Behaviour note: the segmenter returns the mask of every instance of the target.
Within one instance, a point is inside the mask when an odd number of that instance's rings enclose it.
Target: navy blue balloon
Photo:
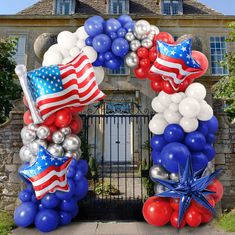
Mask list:
[[[131,22],[129,22],[124,25],[124,28],[129,32],[133,32],[135,24],[135,22],[133,21]]]
[[[79,170],[77,170],[75,176],[74,175],[74,180],[77,181],[81,180],[84,176],[82,172]]]
[[[119,69],[123,62],[118,58],[113,58],[113,59],[106,61],[105,62],[105,67],[106,67],[113,70],[114,69]]]
[[[46,209],[41,202],[40,204],[39,202],[38,208],[40,211]]]
[[[151,154],[154,165],[161,164],[162,162],[161,156],[161,152],[159,152],[155,150],[153,150]]]
[[[112,44],[112,51],[116,56],[123,57],[128,53],[129,49],[129,44],[127,40],[122,38],[118,38],[114,40]]]
[[[58,214],[60,214],[60,225],[63,225],[61,226],[69,224],[71,222],[72,218],[71,214],[68,212],[62,211]]]
[[[86,160],[81,159],[81,160],[78,161],[76,169],[81,171],[84,175],[86,175],[88,171],[88,165]]]
[[[44,209],[46,210],[40,210],[35,219],[35,225],[39,231],[44,232],[50,232],[56,229],[58,226],[60,222],[60,218],[59,213],[54,210],[48,209]]]
[[[32,195],[32,193],[28,190],[22,190],[19,194],[19,198],[22,202],[26,202],[31,201]]]
[[[106,21],[105,29],[107,33],[114,32],[116,32],[120,27],[121,29],[121,24],[117,19],[111,18]]]
[[[124,38],[127,32],[128,31],[124,28],[119,28],[121,29],[118,29],[117,33],[118,37],[123,38]]]
[[[55,193],[55,194],[57,198],[62,200],[65,199],[69,199],[74,195],[75,191],[75,185],[73,179],[68,179],[69,191],[67,192],[65,192],[57,190]]]
[[[75,174],[76,170],[74,169],[76,168],[70,165],[67,171],[67,178],[73,178]]]
[[[96,61],[91,64],[96,67],[103,66],[104,64],[104,62],[99,61],[98,57]]]
[[[217,119],[214,115],[208,122],[207,120],[207,124],[209,132],[210,133],[215,134],[218,130],[219,124]]]
[[[84,26],[85,30],[89,36],[95,37],[97,35],[102,34],[104,29],[103,28],[103,23],[100,21],[98,21],[91,17],[92,18],[87,19],[85,22]]]
[[[85,42],[87,46],[92,46],[93,37],[89,36],[90,37],[86,38]]]
[[[189,148],[190,150],[198,152],[203,150],[206,144],[206,140],[203,134],[197,131],[189,133],[188,133],[185,138],[185,143]]]
[[[99,61],[101,62],[105,62],[105,53],[99,53],[98,58]]]
[[[206,142],[210,144],[216,143],[215,142],[216,139],[214,134],[207,134],[206,137]]]
[[[167,143],[163,135],[154,135],[151,140],[151,147],[154,149],[152,150],[161,151],[162,149]]]
[[[207,122],[201,121],[199,121],[199,125],[197,131],[201,132],[205,137],[208,133],[208,127]]]
[[[132,18],[128,15],[122,15],[118,17],[118,20],[121,24],[122,25],[124,26],[126,23],[131,22],[132,22]]]
[[[16,209],[14,213],[14,221],[17,226],[23,227],[27,227],[32,224],[33,224],[35,217],[37,213],[37,205],[32,202],[24,202],[18,207]]]
[[[176,124],[171,124],[167,126],[164,131],[164,137],[167,142],[182,142],[184,139],[184,131],[180,125]]]
[[[68,199],[62,200],[60,207],[61,210],[63,211],[72,212],[76,206],[77,203],[76,202],[73,198]]]
[[[111,32],[108,34],[112,40],[116,39],[118,36],[116,32]]]
[[[161,156],[162,164],[166,170],[172,173],[178,173],[178,166],[185,167],[187,160],[190,156],[190,152],[188,148],[183,144],[181,143],[174,142],[166,145],[161,152]]]
[[[75,187],[75,192],[77,199],[78,200],[79,200],[85,197],[88,191],[88,181],[84,176],[81,180],[80,178],[80,181],[76,182]]]
[[[105,60],[110,60],[115,58],[115,56],[112,52],[108,51],[110,52],[106,52],[105,55]]]
[[[208,163],[208,159],[206,155],[204,153],[200,152],[195,152],[197,153],[193,153],[192,156],[192,163],[193,171],[196,172],[205,168],[206,168],[206,167]]]
[[[42,204],[44,208],[51,209],[56,208],[60,203],[60,201],[53,192],[53,194],[51,193],[49,193],[45,195],[41,200],[41,204]]]
[[[31,201],[36,204],[39,204],[40,202],[41,201],[37,199],[34,193],[31,198]]]
[[[73,211],[71,213],[72,218],[74,218],[78,215],[79,211],[79,207],[77,203],[76,204]],[[73,200],[78,200],[76,199],[75,199]]]
[[[75,167],[76,167],[78,161],[74,158],[73,157],[70,163],[70,166]]]
[[[110,50],[111,46],[111,41],[110,37],[105,34],[102,34],[95,36],[92,42],[93,47],[96,51],[100,53],[104,53]]]
[[[206,144],[204,149],[203,152],[207,157],[208,159],[208,161],[210,161],[214,159],[216,153],[214,147],[212,145],[208,144]]]

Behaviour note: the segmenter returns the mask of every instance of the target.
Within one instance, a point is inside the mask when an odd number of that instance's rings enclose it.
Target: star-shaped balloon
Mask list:
[[[32,165],[20,171],[21,176],[22,175],[32,183],[37,199],[41,199],[44,195],[50,192],[51,193],[55,192],[56,190],[65,191],[65,192],[69,191],[69,188],[67,180],[67,170],[71,162],[72,158],[64,157],[55,157],[50,154],[46,149],[40,146],[36,160]]]
[[[156,196],[162,197],[179,198],[180,200],[178,219],[178,225],[180,225],[186,211],[189,206],[192,199],[193,199],[207,209],[215,216],[215,209],[211,206],[206,197],[208,195],[214,194],[215,192],[206,189],[207,187],[215,178],[221,171],[221,169],[216,171],[209,175],[202,177],[203,173],[203,170],[197,172],[193,172],[192,163],[191,158],[188,158],[184,171],[179,165],[179,181],[177,182],[170,180],[164,180],[157,178],[153,178],[154,181],[160,183],[170,190],[157,194]]]

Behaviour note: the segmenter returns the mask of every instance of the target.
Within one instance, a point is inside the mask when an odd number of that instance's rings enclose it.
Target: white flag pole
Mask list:
[[[37,124],[42,123],[43,121],[36,108],[35,107],[35,103],[32,97],[28,88],[27,81],[27,70],[25,65],[17,65],[15,69],[15,72],[19,78],[21,86],[28,102],[29,107],[32,117],[34,123]]]

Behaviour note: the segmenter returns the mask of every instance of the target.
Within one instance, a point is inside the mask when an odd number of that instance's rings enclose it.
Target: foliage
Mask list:
[[[229,75],[225,76],[217,83],[213,86],[213,92],[214,98],[218,99],[222,99],[226,101],[226,106],[224,110],[233,121],[235,120],[235,52],[231,52],[226,55],[224,59],[221,63],[224,67],[228,67],[229,71]],[[229,26],[231,30],[229,34],[229,37],[225,41],[234,43],[235,41],[235,22],[233,22],[229,24]]]
[[[96,195],[110,196],[111,195],[119,195],[120,193],[120,192],[116,187],[105,181],[100,181],[97,183],[96,184],[94,188],[94,191]]]
[[[14,60],[13,57],[16,52],[16,48],[17,40],[16,38],[8,38],[6,39],[0,39],[0,98],[1,96],[0,103],[0,123],[2,123],[6,121],[10,111],[11,111],[12,106],[11,101],[17,99],[21,97],[21,89],[19,85],[14,81],[15,71],[14,73],[15,65],[16,65]]]
[[[228,213],[223,214],[218,220],[218,224],[221,228],[227,232],[235,232],[235,209],[233,210]]]
[[[94,157],[90,157],[88,165],[89,167],[90,174],[90,178],[96,179],[98,176],[98,170],[96,161]]]
[[[15,227],[12,215],[11,215],[8,213],[4,211],[0,211],[0,233],[1,235],[5,235],[9,234],[10,231],[14,228],[15,228]]]

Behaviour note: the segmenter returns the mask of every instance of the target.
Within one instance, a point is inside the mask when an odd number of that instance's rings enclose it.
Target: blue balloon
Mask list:
[[[57,198],[62,200],[65,199],[69,199],[74,195],[75,191],[75,185],[73,180],[72,179],[68,179],[69,191],[67,192],[65,192],[57,190],[55,193],[55,194]]]
[[[171,124],[167,126],[164,131],[164,137],[167,142],[182,142],[184,139],[184,131],[182,127],[180,125],[176,124]]]
[[[154,135],[151,140],[151,147],[154,149],[152,150],[161,151],[163,147],[167,144],[166,140],[165,140],[163,135]]]
[[[121,24],[122,25],[124,26],[126,23],[131,22],[132,22],[132,18],[128,15],[122,15],[118,17],[118,20]]]
[[[214,134],[208,134],[207,136],[206,134],[206,139],[207,143],[212,144],[214,143],[216,139]]]
[[[209,133],[214,134],[218,131],[219,124],[217,118],[214,116],[208,121],[207,122]]]
[[[187,160],[191,155],[189,150],[185,145],[181,143],[173,142],[174,143],[170,143],[164,147],[161,153],[162,164],[166,170],[172,173],[178,173],[178,167],[179,165],[184,168],[186,164]]]
[[[96,51],[100,53],[104,53],[110,50],[111,46],[111,41],[110,37],[109,37],[105,34],[100,34],[95,37],[94,38],[92,43],[93,47]]]
[[[40,211],[46,209],[41,202],[38,206],[38,208]]]
[[[105,67],[109,68],[110,69],[119,69],[123,62],[121,62],[123,61],[117,58],[115,58],[107,61],[105,61]]]
[[[95,22],[101,22],[102,23],[106,21],[101,17],[102,16],[96,15],[89,18],[90,19],[91,19]]]
[[[77,216],[79,211],[79,207],[77,203],[76,202],[76,206],[75,206],[73,211],[71,213],[72,218],[76,217]],[[78,201],[75,199],[74,199],[74,200]]]
[[[74,167],[70,165],[67,171],[67,178],[73,178],[75,174],[76,171]]]
[[[76,182],[75,187],[75,192],[77,199],[78,200],[79,200],[85,197],[88,192],[88,181],[84,176],[80,181]]]
[[[92,20],[92,17],[88,19],[85,22],[84,27],[87,34],[93,37],[95,37],[95,36],[103,33],[103,23],[99,21],[94,20],[93,18]]]
[[[32,193],[28,190],[22,190],[19,194],[19,198],[22,202],[26,202],[31,201],[32,195]]]
[[[199,121],[199,125],[197,131],[201,132],[205,137],[208,133],[208,127],[207,123],[203,121]]]
[[[124,28],[129,32],[133,32],[135,24],[135,22],[133,21],[131,22],[129,22],[124,25]]]
[[[198,152],[203,150],[206,144],[206,140],[203,134],[197,131],[189,133],[188,133],[185,138],[185,143],[189,148],[190,150]]]
[[[155,150],[153,150],[151,154],[154,165],[161,164],[162,162],[161,156],[161,152],[159,152]]]
[[[104,62],[101,62],[97,57],[97,60],[91,64],[96,67],[103,66],[104,64]]]
[[[84,175],[86,175],[88,171],[88,165],[86,160],[81,159],[81,160],[78,161],[76,169],[81,171]]]
[[[208,144],[206,144],[204,149],[203,152],[207,157],[208,159],[208,161],[210,161],[214,159],[216,153],[214,147],[212,145]]]
[[[101,62],[105,62],[105,53],[99,53],[98,58],[99,61]]]
[[[194,153],[192,155],[192,165],[194,172],[196,172],[202,169],[206,168],[206,167],[208,163],[208,159],[207,157],[204,153],[198,152]]]
[[[74,180],[77,181],[81,180],[84,176],[84,174],[79,170],[77,170],[75,176],[74,175]]]
[[[85,42],[87,46],[92,46],[93,37],[89,36],[90,37],[86,38]]]
[[[116,32],[120,27],[121,29],[121,25],[120,23],[117,19],[111,18],[106,21],[105,29],[107,33],[112,32]]]
[[[76,200],[75,200],[72,198],[68,199],[66,199],[61,202],[60,209],[63,211],[72,212],[76,206],[77,203]]]
[[[78,161],[74,158],[73,157],[70,163],[70,166],[75,167],[76,167]]]
[[[14,213],[14,220],[16,225],[22,227],[27,227],[33,223],[36,215],[37,213],[37,205],[32,202],[24,202],[18,207],[16,209]]]
[[[123,38],[124,38],[127,32],[128,31],[124,28],[119,28],[121,29],[118,29],[117,33],[118,37]]]
[[[105,60],[110,60],[115,58],[115,56],[112,52],[108,51],[110,52],[106,52],[105,55]]]
[[[66,225],[70,223],[72,219],[72,218],[71,214],[67,212],[62,211],[58,214],[60,214],[60,225]]]
[[[118,38],[114,40],[112,44],[112,51],[116,56],[123,57],[128,53],[129,49],[129,44],[127,40],[122,38]]]
[[[56,208],[60,203],[60,201],[53,192],[53,194],[51,193],[49,193],[45,195],[41,200],[41,204],[42,204],[44,208],[51,209]]]
[[[48,209],[44,209],[46,210],[40,210],[35,219],[35,225],[39,231],[44,232],[50,232],[56,229],[58,226],[60,222],[60,217],[58,213],[54,210]]]
[[[111,32],[108,34],[112,40],[116,39],[118,36],[116,32]]]
[[[34,193],[31,198],[31,201],[36,204],[39,204],[40,202],[41,201],[37,199]]]

